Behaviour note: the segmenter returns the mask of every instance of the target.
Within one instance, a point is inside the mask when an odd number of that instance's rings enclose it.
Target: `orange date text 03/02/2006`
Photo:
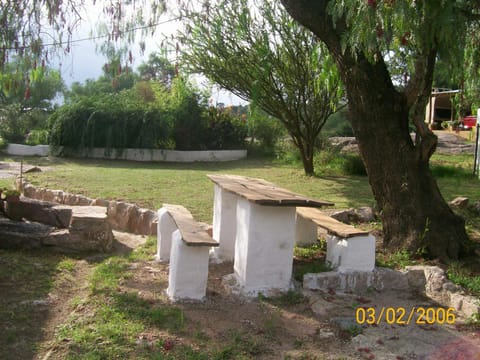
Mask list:
[[[431,307],[412,307],[410,310],[403,307],[383,307],[379,308],[369,307],[358,307],[355,314],[357,323],[361,325],[363,324],[372,325],[378,325],[382,323],[402,325],[416,324],[418,325],[427,324],[429,325],[438,324],[442,325],[447,324],[452,325],[456,322],[455,308]]]

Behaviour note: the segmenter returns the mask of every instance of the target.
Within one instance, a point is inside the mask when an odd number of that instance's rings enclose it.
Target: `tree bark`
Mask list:
[[[349,103],[349,119],[358,142],[361,155],[366,167],[371,187],[381,215],[384,234],[384,244],[391,250],[406,249],[413,253],[427,253],[431,256],[444,260],[456,258],[464,252],[468,238],[466,233],[464,220],[453,212],[443,198],[429,167],[429,159],[436,147],[436,136],[418,122],[415,143],[409,132],[410,113],[413,107],[412,90],[407,94],[397,91],[392,83],[386,64],[381,59],[374,63],[368,61],[361,52],[354,53],[354,49],[341,49],[340,34],[347,29],[341,18],[334,25],[327,11],[328,1],[312,0],[282,0],[286,8],[295,19],[313,31],[327,46],[334,57],[341,74],[346,90]],[[425,76],[423,89],[430,91],[431,83],[429,76]],[[424,94],[417,88],[417,98],[414,105],[420,107],[425,105],[417,100]]]

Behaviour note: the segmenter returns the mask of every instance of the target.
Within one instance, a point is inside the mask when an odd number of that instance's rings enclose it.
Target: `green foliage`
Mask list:
[[[263,154],[272,155],[275,153],[275,147],[279,140],[287,134],[286,129],[279,120],[257,109],[253,109],[248,117],[248,136],[250,139],[250,147],[256,148],[257,151]]]
[[[48,113],[42,109],[26,109],[22,108],[21,104],[16,103],[14,104],[6,105],[0,108],[0,135],[7,143],[29,143],[28,140],[33,131],[33,137],[32,142],[38,142],[46,140],[38,132],[46,127]],[[49,142],[42,142],[43,144],[47,144]]]
[[[454,283],[463,287],[468,291],[476,296],[480,296],[480,276],[471,272],[459,262],[455,262],[450,264],[447,270],[447,275],[450,280]]]
[[[134,87],[118,92],[96,92],[89,96],[80,95],[71,97],[71,101],[56,111],[49,120],[50,144],[54,146],[64,146],[76,149],[100,147],[110,149],[138,148],[151,149],[176,149],[180,150],[231,149],[243,148],[246,135],[246,124],[226,110],[206,107],[206,96],[185,79],[175,78],[169,88],[151,81],[139,81]]]
[[[413,265],[416,263],[411,257],[410,253],[406,250],[400,250],[391,254],[377,256],[376,261],[377,266],[385,267],[395,269],[402,269],[409,265]]]
[[[36,59],[15,57],[12,61],[5,66],[0,74],[0,105],[18,104],[22,109],[29,108],[50,109],[52,100],[64,89],[64,84],[59,71],[51,69],[44,64],[36,64]],[[23,74],[28,71],[28,75]]]
[[[50,144],[54,146],[64,146],[74,148],[87,148],[100,147],[121,149],[126,148],[162,148],[169,140],[172,125],[170,116],[155,105],[146,105],[138,100],[131,91],[125,91],[118,94],[109,94],[81,99],[74,103],[65,105],[57,110],[49,119],[50,137]]]
[[[257,2],[253,5],[245,0],[217,1],[196,12],[189,9],[185,11],[185,27],[179,41],[183,44],[181,57],[191,71],[201,73],[217,84],[244,99],[252,102],[253,106],[261,109],[281,122],[287,130],[295,145],[300,150],[305,171],[310,176],[313,172],[313,152],[315,139],[330,114],[334,112],[342,95],[342,88],[337,70],[328,52],[309,31],[292,20],[283,8],[274,2],[266,1]],[[267,142],[272,140],[265,137]]]
[[[48,144],[49,135],[48,130],[33,130],[29,132],[25,141],[26,145],[44,145]]]
[[[202,148],[202,134],[204,127],[202,115],[202,98],[199,92],[190,84],[185,80],[181,78],[176,78],[173,82],[169,96],[165,99],[169,111],[174,120],[173,131],[172,136],[178,150],[197,150]]]
[[[340,110],[329,117],[322,132],[323,135],[330,137],[336,136],[349,137],[354,137],[353,131],[349,122],[348,122],[346,110]]]
[[[345,154],[344,157],[343,170],[346,175],[361,176],[366,176],[367,174],[365,166],[363,161],[359,155],[357,154]]]
[[[230,108],[224,109],[209,107],[206,112],[207,122],[207,127],[205,131],[204,145],[209,149],[240,149],[245,147],[245,140],[247,133],[247,127],[245,119],[240,119],[233,115]]]

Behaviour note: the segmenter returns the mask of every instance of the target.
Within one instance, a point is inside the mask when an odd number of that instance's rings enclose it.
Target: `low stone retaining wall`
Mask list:
[[[34,186],[24,179],[20,185],[20,179],[17,179],[17,188],[22,191],[25,197],[67,205],[74,206],[102,206],[107,208],[108,221],[113,229],[119,231],[127,232],[139,235],[156,235],[157,231],[157,214],[152,210],[141,208],[134,204],[124,202],[112,201],[101,199],[94,199],[81,195],[77,195],[59,190],[52,190]]]
[[[247,150],[213,150],[191,151],[185,151],[154,149],[115,149],[97,148],[77,150],[78,149],[60,148],[53,155],[99,159],[124,160],[147,162],[206,162],[231,161],[241,159],[247,157]]]
[[[50,154],[56,156],[65,156],[83,158],[118,160],[124,160],[146,162],[207,162],[230,161],[242,159],[247,156],[247,150],[213,150],[191,151],[164,150],[162,149],[108,149],[104,148],[82,149],[73,149],[64,147],[60,147],[51,151],[49,145],[41,145],[33,146],[17,144],[9,144],[4,151],[9,155],[26,156],[47,156]]]
[[[466,319],[480,312],[480,299],[473,296],[467,295],[461,287],[450,282],[442,269],[436,266],[408,266],[402,271],[397,271],[385,268],[376,268],[371,272],[362,272],[358,271],[344,272],[338,272],[334,271],[319,273],[304,274],[303,287],[310,290],[315,290],[347,292],[361,292],[370,289],[378,291],[391,290],[413,291],[424,295],[446,307],[452,307]]]

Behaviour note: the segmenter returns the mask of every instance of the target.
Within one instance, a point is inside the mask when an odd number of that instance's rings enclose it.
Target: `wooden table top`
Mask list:
[[[260,205],[275,206],[289,206],[314,207],[333,206],[334,204],[330,202],[316,199],[309,198],[282,188],[262,179],[233,175],[207,175],[208,178],[223,189],[242,197],[252,202]]]

